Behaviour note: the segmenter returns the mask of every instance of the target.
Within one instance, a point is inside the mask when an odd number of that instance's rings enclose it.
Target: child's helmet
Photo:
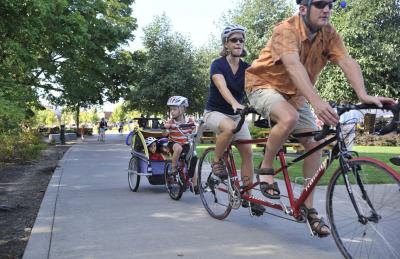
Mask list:
[[[153,137],[147,137],[145,140],[146,145],[149,146],[156,141],[157,141],[157,139]]]
[[[169,98],[167,102],[167,106],[182,106],[187,108],[189,106],[188,99],[186,97],[180,96],[173,96]]]

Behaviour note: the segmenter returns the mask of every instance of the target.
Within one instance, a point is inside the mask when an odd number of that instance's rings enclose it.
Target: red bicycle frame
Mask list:
[[[281,164],[281,167],[275,171],[275,176],[282,171],[285,183],[288,197],[290,204],[290,210],[285,207],[284,205],[258,199],[246,193],[261,183],[258,181],[244,188],[240,189],[240,186],[232,149],[232,145],[239,144],[253,144],[266,143],[269,138],[260,138],[249,140],[238,140],[230,144],[227,148],[227,154],[224,158],[230,172],[231,179],[233,179],[233,182],[240,190],[241,198],[245,200],[283,211],[297,219],[301,219],[300,207],[304,204],[304,202],[313,190],[320,179],[324,174],[329,166],[332,162],[332,155],[327,158],[321,165],[314,176],[310,180],[303,190],[299,197],[295,199],[289,175],[287,168],[301,160],[325,146],[326,146],[336,140],[336,138],[332,137],[295,159],[291,162],[287,164],[283,150],[280,150],[277,155]]]

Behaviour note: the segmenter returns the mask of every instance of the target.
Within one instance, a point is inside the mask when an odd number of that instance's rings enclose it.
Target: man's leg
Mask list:
[[[309,209],[307,217],[312,229],[320,236],[326,236],[330,234],[330,230],[327,224],[318,216],[318,212],[313,208],[313,201],[314,191],[312,191],[303,204]],[[308,104],[306,102],[303,107],[298,110],[300,117],[295,131],[296,133],[307,132],[312,131],[317,129],[315,119]],[[314,176],[320,166],[321,162],[321,158],[322,150],[318,150],[306,158],[304,159],[303,168],[303,175],[306,180],[304,185],[308,184],[309,180]],[[311,136],[306,138],[299,138],[300,143],[304,146],[306,152],[317,146],[319,143],[315,141]]]
[[[303,168],[303,175],[305,179],[305,184],[307,184],[309,180],[310,179],[314,176],[321,164],[321,160],[322,150],[318,150],[306,158],[304,159]],[[298,138],[299,142],[304,146],[306,152],[318,145],[318,142],[316,142],[311,138]],[[314,191],[312,191],[305,201],[304,205],[308,208],[312,208],[313,206],[313,197]],[[307,130],[296,131],[296,133],[313,131],[315,129],[305,129]]]
[[[285,101],[281,101],[274,104],[272,107],[270,114],[270,119],[276,123],[272,128],[269,134],[268,140],[266,144],[266,150],[264,158],[261,165],[261,168],[273,168],[273,162],[279,150],[285,142],[290,134],[293,130],[295,126],[298,119],[298,114],[296,110],[292,105]],[[273,176],[265,175],[260,175],[260,181],[270,183],[268,184],[273,184]],[[273,194],[272,189],[269,194]]]

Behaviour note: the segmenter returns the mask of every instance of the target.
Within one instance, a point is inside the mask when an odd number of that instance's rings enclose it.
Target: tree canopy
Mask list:
[[[332,16],[332,22],[335,27],[342,37],[348,49],[350,55],[357,60],[361,67],[365,81],[366,88],[369,94],[388,96],[396,98],[400,97],[399,89],[400,79],[400,52],[398,51],[400,44],[400,32],[398,29],[400,26],[400,2],[396,0],[368,1],[355,0],[349,1],[347,8],[341,9],[336,9]],[[327,99],[339,101],[342,100],[349,100],[356,101],[357,99],[355,94],[338,68],[334,66],[328,66],[322,74],[318,83],[318,88],[323,96]]]
[[[118,100],[130,83],[129,73],[132,56],[119,48],[133,38],[133,32],[136,28],[136,20],[131,16],[132,10],[130,6],[135,0],[81,1],[59,0],[49,1],[33,0],[29,1],[17,0],[5,0],[0,2],[0,31],[2,38],[0,45],[0,101],[8,100],[12,102],[15,109],[25,112],[32,106],[38,105],[39,96],[49,99],[52,103],[76,107],[76,105],[85,107],[95,104],[102,104],[104,100],[114,101]]]
[[[202,83],[199,76],[199,68],[196,61],[192,46],[189,40],[184,37],[179,33],[172,31],[170,19],[164,15],[154,17],[153,22],[144,28],[144,43],[145,51],[142,52],[144,58],[144,62],[141,71],[141,76],[136,84],[132,85],[131,93],[127,98],[129,102],[128,106],[132,109],[147,113],[154,113],[156,114],[165,113],[166,109],[166,103],[169,97],[175,95],[179,95],[187,97],[190,103],[189,112],[201,112],[204,108],[204,95],[206,95],[207,88]]]

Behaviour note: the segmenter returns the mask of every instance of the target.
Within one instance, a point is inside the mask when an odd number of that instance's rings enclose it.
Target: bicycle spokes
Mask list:
[[[398,185],[399,183],[394,171],[389,170],[385,165],[376,160],[359,158],[348,161],[349,165],[350,171],[344,172],[339,168],[333,175],[328,187],[327,194],[327,211],[331,226],[333,236],[338,247],[345,257],[362,258],[400,258],[400,228],[398,222],[400,215],[400,193]],[[348,187],[345,184],[343,175],[346,175]]]

